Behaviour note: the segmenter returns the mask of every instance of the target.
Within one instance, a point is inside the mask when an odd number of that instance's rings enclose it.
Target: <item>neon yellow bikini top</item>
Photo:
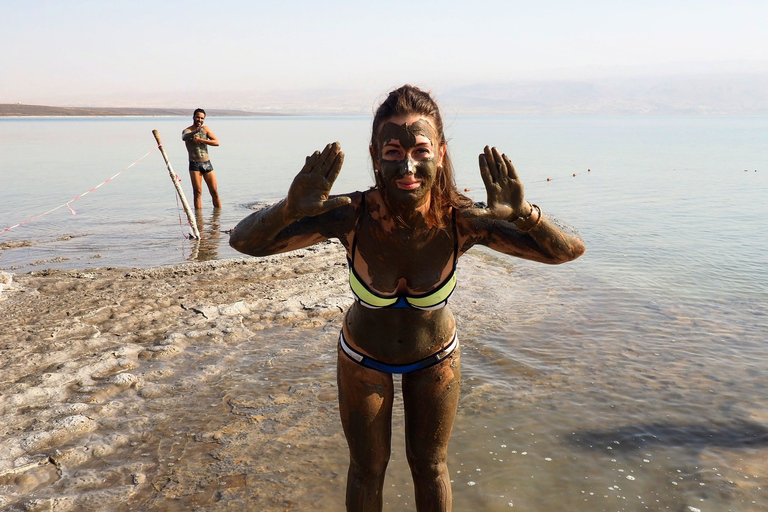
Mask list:
[[[428,310],[435,310],[444,307],[456,286],[456,268],[458,256],[458,236],[454,209],[452,214],[454,243],[454,258],[452,272],[446,279],[431,291],[423,294],[410,295],[404,294],[389,296],[382,295],[366,285],[357,273],[354,266],[354,260],[356,252],[357,236],[360,218],[365,210],[365,194],[362,195],[361,215],[358,219],[351,250],[352,259],[347,258],[350,271],[349,275],[350,287],[357,301],[364,306],[372,309],[391,308],[398,308]]]

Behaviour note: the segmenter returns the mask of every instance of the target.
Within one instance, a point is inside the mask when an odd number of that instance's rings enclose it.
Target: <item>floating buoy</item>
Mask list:
[[[546,182],[547,180],[549,182],[553,180],[551,178],[547,178]]]
[[[464,191],[466,192],[470,192],[470,188],[465,188]]]
[[[587,172],[591,172],[591,169],[588,169]]]
[[[578,175],[575,173],[574,172],[573,177],[576,177]]]

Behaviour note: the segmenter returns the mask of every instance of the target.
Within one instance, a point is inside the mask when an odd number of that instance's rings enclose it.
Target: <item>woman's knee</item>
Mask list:
[[[406,443],[406,458],[410,467],[426,472],[440,471],[447,466],[447,440],[438,442],[420,442],[412,441]]]
[[[384,474],[388,465],[390,458],[390,453],[356,454],[350,453],[350,463],[354,470],[363,478],[375,478]]]
[[[415,481],[428,482],[442,479],[448,472],[447,460],[431,457],[426,457],[408,456],[407,459],[413,477]]]

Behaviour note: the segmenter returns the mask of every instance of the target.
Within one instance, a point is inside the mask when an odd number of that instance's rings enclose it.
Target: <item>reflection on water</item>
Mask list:
[[[218,259],[219,253],[219,248],[221,244],[228,244],[228,235],[222,233],[221,222],[221,208],[214,208],[207,221],[202,210],[195,210],[195,216],[198,229],[200,233],[200,240],[194,241],[187,261],[206,261]]]

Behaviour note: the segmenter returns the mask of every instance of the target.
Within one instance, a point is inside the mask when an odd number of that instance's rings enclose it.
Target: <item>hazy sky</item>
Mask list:
[[[629,2],[621,0],[438,0],[369,2],[365,0],[276,0],[210,1],[0,0],[3,28],[0,34],[0,103],[24,103],[103,106],[186,106],[197,103],[219,108],[259,108],[258,98],[277,100],[280,96],[324,89],[353,90],[373,103],[378,95],[406,82],[437,89],[477,83],[546,78],[577,78],[589,75],[683,69],[691,62],[701,69],[737,62],[765,65],[768,60],[768,0],[650,0]]]

